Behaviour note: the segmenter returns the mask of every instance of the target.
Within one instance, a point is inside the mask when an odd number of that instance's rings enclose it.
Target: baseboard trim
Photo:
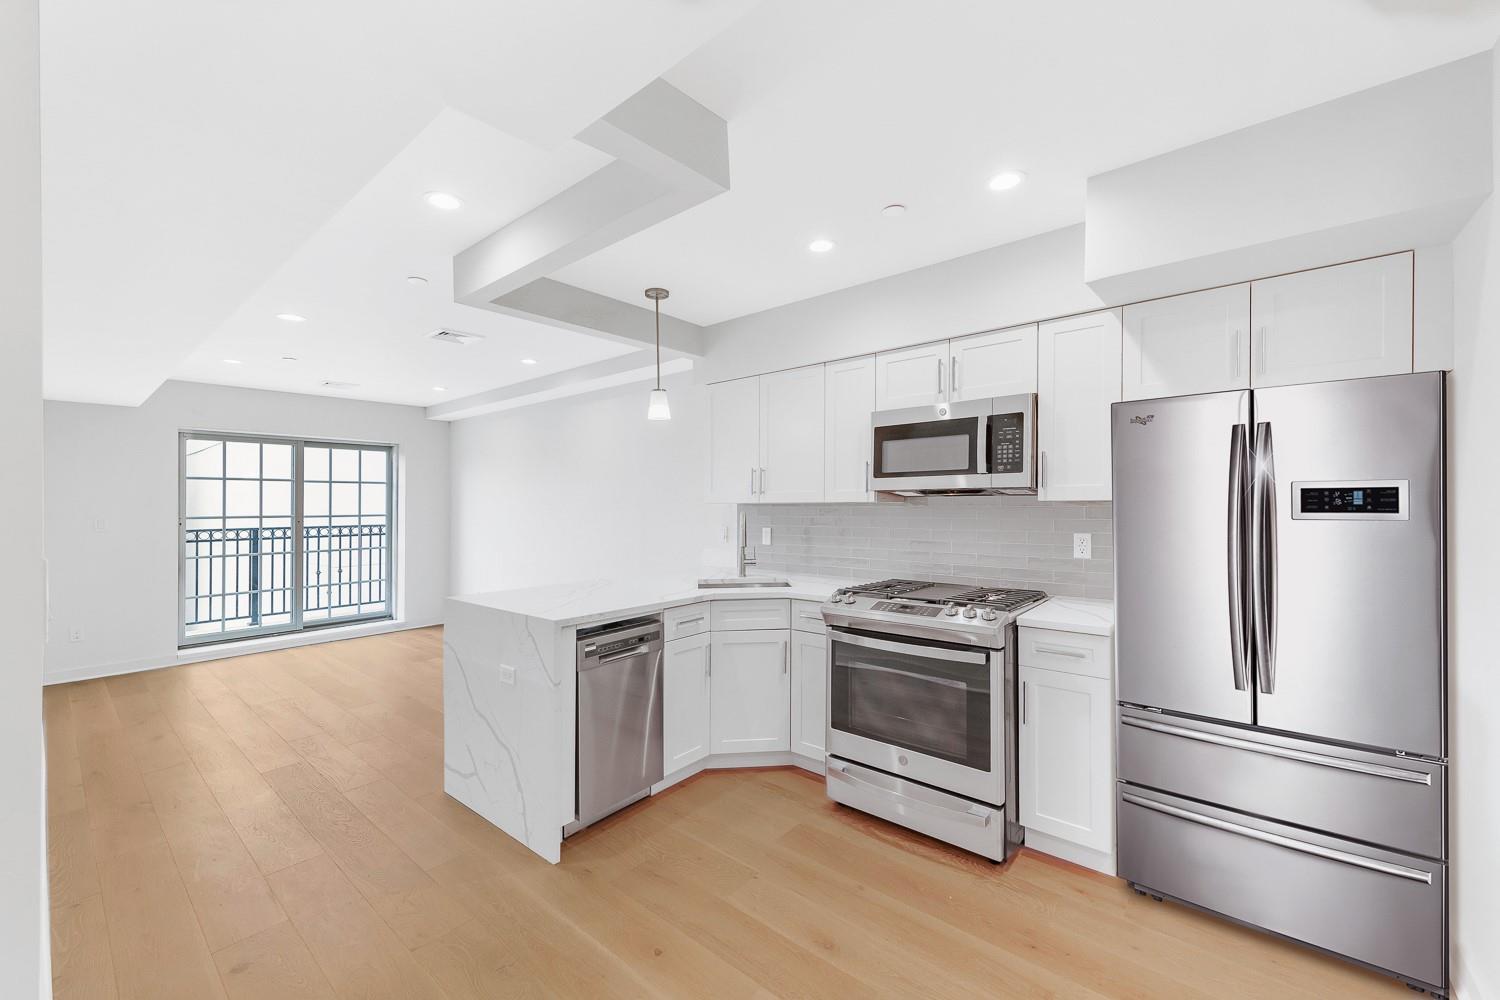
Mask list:
[[[313,631],[261,638],[181,650],[164,662],[161,657],[69,668],[45,674],[42,683],[48,686],[154,670],[190,663],[229,658],[265,652],[441,625],[441,620],[419,621],[388,620],[317,629]]]

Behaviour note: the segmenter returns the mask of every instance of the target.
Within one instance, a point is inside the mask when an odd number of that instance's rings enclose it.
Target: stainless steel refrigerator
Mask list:
[[[1397,976],[1415,987],[1446,995],[1445,432],[1444,374],[1426,373],[1118,403],[1113,408],[1113,490],[1116,554],[1118,709],[1118,872],[1139,891],[1174,899],[1315,946]]]

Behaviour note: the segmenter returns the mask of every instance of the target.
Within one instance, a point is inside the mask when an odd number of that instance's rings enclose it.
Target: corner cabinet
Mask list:
[[[824,499],[829,502],[867,502],[874,499],[869,484],[872,440],[871,415],[875,408],[875,357],[867,356],[838,362],[830,362],[824,366],[824,447]]]
[[[1250,285],[1240,284],[1126,306],[1123,311],[1122,398],[1131,400],[1250,388]]]
[[[1111,405],[1121,399],[1122,310],[1114,309],[1039,324],[1038,331],[1038,388],[1039,498],[1045,500],[1088,501],[1111,499]]]
[[[825,634],[806,631],[793,631],[791,635],[791,748],[794,753],[822,762],[825,758],[827,731],[827,639]]]
[[[1414,253],[1407,252],[1251,282],[1251,320],[1254,331],[1252,385],[1260,387],[1394,374],[1413,371],[1413,303]]]
[[[710,652],[713,674],[711,688],[711,745],[714,755],[788,750],[790,746],[790,631],[777,629],[713,632]]]
[[[710,634],[705,631],[686,638],[668,640],[664,643],[663,682],[663,743],[664,773],[669,775],[702,759],[710,753],[711,731],[711,651]]]

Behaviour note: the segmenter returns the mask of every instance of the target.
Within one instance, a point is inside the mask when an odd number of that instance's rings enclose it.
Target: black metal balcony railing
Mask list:
[[[290,623],[297,608],[292,527],[254,527],[185,529],[184,624],[188,631],[196,634],[257,628],[267,624]],[[389,610],[389,549],[387,525],[305,526],[302,537],[303,577],[300,607],[304,619],[329,620]]]

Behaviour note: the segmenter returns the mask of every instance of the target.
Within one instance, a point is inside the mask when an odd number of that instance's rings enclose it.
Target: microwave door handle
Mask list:
[[[1244,424],[1236,424],[1231,428],[1228,485],[1227,551],[1229,618],[1233,680],[1236,691],[1246,691],[1249,687],[1244,575],[1246,485],[1245,476],[1247,467],[1246,428]]]
[[[1253,459],[1255,466],[1253,481],[1251,523],[1252,606],[1258,680],[1261,693],[1267,695],[1275,694],[1277,576],[1276,491],[1272,430],[1270,422],[1259,422],[1256,426]]]

